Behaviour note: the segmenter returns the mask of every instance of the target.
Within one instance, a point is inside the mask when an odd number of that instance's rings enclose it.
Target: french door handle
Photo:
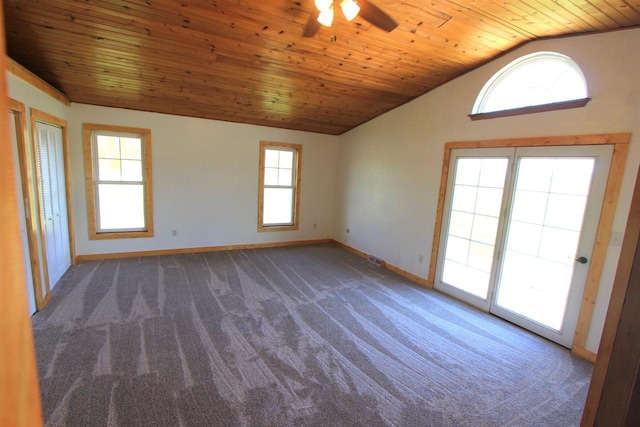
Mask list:
[[[585,264],[589,261],[588,260],[586,257],[582,256],[574,260],[578,262],[578,263]]]

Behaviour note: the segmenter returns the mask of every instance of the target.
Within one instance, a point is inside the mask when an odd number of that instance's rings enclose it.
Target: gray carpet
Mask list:
[[[484,313],[416,285],[333,245],[322,245],[85,262],[69,270],[54,290],[50,304],[33,318],[44,417],[47,426],[364,426],[578,426],[593,365],[575,357],[565,349]]]

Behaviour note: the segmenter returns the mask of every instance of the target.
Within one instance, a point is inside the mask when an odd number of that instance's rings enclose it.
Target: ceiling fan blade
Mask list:
[[[314,11],[310,16],[303,33],[303,37],[312,37],[316,35],[320,29],[321,25],[317,20],[320,14],[320,11],[314,7]]]
[[[360,11],[359,16],[369,22],[373,25],[387,32],[390,32],[398,26],[397,22],[386,13],[376,6],[371,3],[367,0],[357,0],[358,4],[360,7]]]

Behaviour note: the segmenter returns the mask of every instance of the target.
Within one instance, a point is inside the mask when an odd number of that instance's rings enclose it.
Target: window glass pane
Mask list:
[[[511,222],[508,226],[506,248],[499,285],[497,304],[511,311],[556,330],[560,330],[564,316],[571,279],[586,203],[586,194],[589,190],[593,165],[593,158],[558,158],[528,158],[520,160]]]
[[[466,283],[463,289],[468,292],[481,298],[486,298],[490,277],[490,273],[483,271],[467,266],[466,269]]]
[[[120,142],[121,144],[121,155],[122,159],[142,160],[141,139],[137,138],[121,138]]]
[[[103,181],[120,181],[121,179],[120,161],[113,159],[99,159],[98,163],[99,167],[98,180]]]
[[[471,232],[473,223],[473,219],[474,215],[469,213],[462,212],[456,211],[452,211],[450,216],[449,233],[451,235],[468,239],[471,237]]]
[[[508,251],[513,251],[533,256],[537,256],[539,247],[539,243],[543,229],[542,225],[530,224],[516,221],[512,221],[509,228],[509,236],[507,246]]]
[[[495,244],[499,219],[496,217],[492,217],[480,215],[474,215],[473,226],[473,230],[471,235],[471,239],[480,242],[492,245]]]
[[[517,59],[496,73],[485,85],[479,94],[473,109],[473,113],[491,112],[536,105],[540,105],[587,98],[587,89],[585,80],[577,64],[567,56],[551,52],[538,52]]]
[[[551,183],[551,192],[586,196],[588,194],[591,182],[594,164],[594,158],[588,158],[581,159],[574,158],[572,159],[557,159],[554,165],[553,177]]]
[[[279,165],[279,151],[277,150],[269,149],[265,149],[265,167],[270,168],[277,168]]]
[[[98,157],[103,158],[120,158],[120,146],[118,137],[102,135],[97,135],[97,139]]]
[[[498,295],[497,304],[556,330],[561,329],[572,272],[572,266],[559,264],[554,262],[514,252],[507,252],[505,256]]]
[[[442,281],[446,283],[477,296],[485,299],[490,279],[490,274],[450,260],[445,260],[444,264]]]
[[[579,239],[579,231],[562,230],[549,227],[544,227],[540,243],[540,248],[539,257],[562,264],[573,265]]]
[[[273,185],[278,185],[278,169],[276,168],[265,168],[264,175],[264,185],[272,186]]]
[[[143,229],[145,225],[143,185],[139,184],[130,185],[120,184],[98,184],[99,206],[99,216],[100,230],[103,231],[129,229]]]
[[[293,189],[287,188],[264,188],[263,207],[263,222],[265,225],[274,224],[293,224],[293,211],[292,207],[293,203]]]
[[[490,188],[478,188],[478,191],[476,203],[475,212],[481,214],[497,217],[499,216],[502,203],[502,189]]]
[[[493,246],[475,242],[470,242],[469,249],[468,265],[476,269],[486,273],[490,273],[492,264],[493,254]]]
[[[585,83],[581,76],[574,70],[568,67],[563,74],[550,84],[549,90],[557,95],[557,99],[564,99],[568,100],[574,98],[576,93],[584,93],[586,97],[586,90]]]
[[[482,160],[473,158],[462,158],[457,160],[455,183],[461,185],[467,185],[476,186],[478,185]]]
[[[507,159],[501,158],[494,159],[488,158],[486,159],[482,159],[481,169],[479,182],[479,186],[486,187],[503,188],[508,164]]]
[[[546,225],[570,230],[581,230],[587,200],[587,196],[573,196],[558,194],[550,194],[546,213],[545,222]]]
[[[143,178],[142,177],[142,162],[139,160],[124,160],[121,162],[122,166],[122,179],[125,181],[136,181],[141,182]]]
[[[469,245],[469,240],[460,238],[453,236],[449,236],[447,240],[446,254],[445,258],[462,264],[466,264],[468,259]]]
[[[456,158],[456,173],[450,213],[442,276],[443,282],[482,298],[486,298],[493,259],[495,241],[497,236],[502,197],[508,163],[508,158]]]
[[[281,169],[280,168],[279,173],[278,185],[285,186],[291,186],[292,184],[292,170],[290,169]]]
[[[469,283],[466,279],[466,272],[467,268],[466,263],[458,263],[451,260],[445,259],[442,277],[443,282],[462,289]]]
[[[538,159],[531,158],[527,159],[520,159],[518,167],[517,186],[518,190],[542,191],[547,192],[550,187],[551,180],[553,173],[553,159]]]
[[[473,187],[460,185],[455,185],[454,190],[452,205],[452,209],[459,211],[469,212],[473,212],[475,208],[476,197],[477,191],[477,187]]]
[[[285,168],[292,169],[293,167],[293,151],[284,150],[280,152],[280,156],[279,167],[281,168]]]
[[[548,194],[542,192],[522,191],[518,190],[515,195],[512,211],[512,220],[517,221],[527,222],[535,224],[543,224],[546,211]]]

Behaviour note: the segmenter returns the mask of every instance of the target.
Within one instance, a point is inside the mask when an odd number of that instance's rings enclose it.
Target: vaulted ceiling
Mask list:
[[[640,26],[640,0],[475,0],[370,0],[400,24],[389,34],[359,17],[348,23],[337,10],[332,28],[323,27],[312,39],[301,36],[314,7],[314,0],[4,0],[8,55],[59,90],[75,102],[332,134],[340,134],[407,102],[525,42],[547,37],[595,32]]]

